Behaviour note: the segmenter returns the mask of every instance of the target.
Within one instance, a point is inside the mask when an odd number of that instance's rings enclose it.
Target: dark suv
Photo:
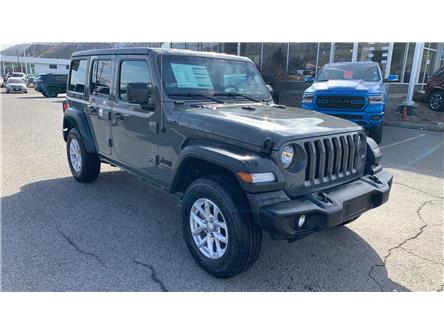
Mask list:
[[[428,102],[430,109],[434,111],[444,111],[444,66],[432,75],[425,88],[425,97]]]
[[[269,91],[252,61],[247,58],[221,54],[149,48],[123,48],[77,52],[72,55],[67,97],[64,103],[63,136],[67,146],[67,158],[72,175],[80,182],[93,182],[98,176],[102,162],[117,166],[179,197],[183,213],[183,233],[190,252],[199,265],[215,276],[223,278],[237,275],[252,265],[259,255],[263,229],[275,239],[294,241],[320,230],[349,223],[368,210],[379,206],[388,200],[393,177],[380,166],[381,152],[374,140],[366,137],[362,127],[347,120],[316,112],[274,104]]]
[[[38,76],[34,83],[35,90],[41,93],[46,97],[57,97],[61,93],[66,93],[66,88],[68,75],[64,74],[43,74]]]

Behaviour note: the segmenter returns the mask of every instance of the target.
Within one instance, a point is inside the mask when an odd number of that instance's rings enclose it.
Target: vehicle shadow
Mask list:
[[[149,185],[121,171],[102,172],[97,181],[91,184],[80,184],[71,177],[45,180],[25,185],[16,193],[3,197],[1,202],[2,238],[2,291],[156,291],[160,290],[177,291],[374,291],[387,290],[408,291],[404,287],[390,280],[380,257],[364,239],[347,227],[341,227],[322,232],[295,243],[275,242],[265,235],[261,254],[256,264],[248,271],[234,278],[225,280],[216,279],[203,271],[194,263],[183,240],[181,217],[176,198],[153,188]]]

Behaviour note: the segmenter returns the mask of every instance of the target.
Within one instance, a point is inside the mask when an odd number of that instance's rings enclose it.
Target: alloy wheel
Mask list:
[[[80,173],[81,169],[81,165],[82,161],[80,147],[78,142],[76,138],[72,138],[70,142],[69,148],[70,154],[70,161],[72,166],[76,173]]]
[[[210,200],[205,198],[200,198],[192,205],[190,213],[190,227],[193,239],[200,252],[206,257],[213,260],[220,259],[226,252],[228,244],[228,230],[225,218],[216,204]]]

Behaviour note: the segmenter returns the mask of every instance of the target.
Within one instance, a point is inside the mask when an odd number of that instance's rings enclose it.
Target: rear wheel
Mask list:
[[[92,153],[88,153],[85,148],[83,141],[79,132],[74,127],[69,133],[67,139],[67,156],[70,169],[73,176],[77,181],[86,183],[94,181],[99,175],[101,162],[97,154]]]
[[[46,91],[46,96],[49,97],[57,97],[58,95],[58,89],[55,87],[48,87]]]
[[[370,137],[375,140],[376,143],[380,144],[382,140],[383,125],[379,125],[375,127],[370,129],[369,134]]]
[[[228,278],[239,274],[246,270],[256,261],[260,251],[262,235],[261,231],[253,222],[247,208],[244,205],[245,201],[239,188],[231,179],[223,177],[214,177],[195,180],[187,189],[183,201],[183,226],[186,243],[195,261],[207,272],[219,278]]]
[[[429,99],[429,108],[434,111],[444,111],[444,92],[440,91],[434,91],[430,94]]]

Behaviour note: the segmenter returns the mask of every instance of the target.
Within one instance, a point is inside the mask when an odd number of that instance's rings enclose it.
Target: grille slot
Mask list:
[[[315,101],[316,105],[319,109],[346,109],[357,110],[362,109],[365,105],[365,98],[362,96],[338,96],[322,95],[316,97]]]
[[[352,133],[337,136],[310,140],[303,143],[307,157],[307,163],[305,173],[306,186],[310,186],[319,184],[342,178],[358,173],[360,166],[360,144],[365,144],[364,140],[359,140],[359,133]]]

